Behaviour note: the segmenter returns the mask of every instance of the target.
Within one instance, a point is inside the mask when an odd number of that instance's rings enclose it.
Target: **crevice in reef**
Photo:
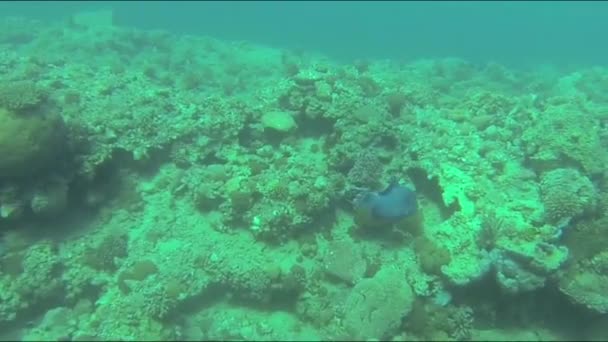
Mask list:
[[[246,148],[251,148],[255,141],[256,141],[256,137],[252,128],[251,127],[252,122],[249,120],[247,120],[239,131],[237,135],[238,142],[240,146],[242,146]]]
[[[568,340],[579,340],[585,338],[584,334],[588,331],[601,315],[590,312],[583,306],[571,302],[561,294],[557,288],[549,287],[519,294],[508,294],[502,291],[495,278],[489,274],[465,287],[454,287],[450,288],[453,298],[453,304],[464,305],[475,308],[476,325],[481,328],[495,327],[501,329],[515,329],[519,327],[549,325],[553,331],[557,332]]]
[[[420,194],[433,203],[439,208],[442,220],[446,220],[452,216],[453,214],[461,209],[460,205],[457,200],[448,206],[445,203],[442,195],[444,191],[439,182],[438,177],[428,177],[428,173],[424,169],[415,167],[407,170],[407,174],[414,185],[418,194]]]
[[[335,120],[321,117],[311,118],[307,116],[302,116],[304,117],[297,120],[298,128],[298,133],[304,137],[316,137],[327,136],[334,132]]]

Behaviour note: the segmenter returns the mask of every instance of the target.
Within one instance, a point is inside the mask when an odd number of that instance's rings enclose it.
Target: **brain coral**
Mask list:
[[[572,218],[593,210],[597,202],[597,193],[591,181],[585,176],[579,173],[576,169],[566,168],[560,168],[548,172],[544,174],[541,180],[541,195],[544,206],[547,219],[552,223],[556,223],[566,219]]]
[[[359,340],[375,339],[380,340],[390,336],[395,333],[404,317],[411,311],[415,296],[404,275],[397,268],[384,267],[372,278],[362,280],[353,288],[346,301],[346,313],[344,319],[344,325],[351,338]]]
[[[48,166],[52,160],[58,156],[64,146],[66,135],[62,118],[58,115],[50,113],[40,113],[18,114],[5,108],[0,108],[0,153],[0,178],[10,178],[27,177]]]

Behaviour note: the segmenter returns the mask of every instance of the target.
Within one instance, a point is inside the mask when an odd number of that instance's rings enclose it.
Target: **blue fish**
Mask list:
[[[417,206],[416,193],[407,187],[400,185],[396,179],[393,179],[385,190],[378,192],[366,192],[356,198],[354,202],[355,208],[358,214],[365,216],[375,222],[385,224],[394,224],[417,213]]]

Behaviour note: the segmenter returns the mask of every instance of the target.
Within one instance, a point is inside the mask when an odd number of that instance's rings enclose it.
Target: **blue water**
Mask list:
[[[567,2],[559,1],[528,2],[524,1],[421,2],[285,1],[239,2],[185,2],[181,1],[139,2],[4,2],[0,4],[0,13],[56,20],[83,9],[114,8],[117,24],[145,28],[156,28],[179,32],[206,34],[219,38],[246,40],[279,47],[291,47],[318,51],[336,58],[347,60],[376,57],[398,59],[458,57],[475,62],[495,61],[512,66],[530,66],[548,63],[572,67],[604,64],[608,58],[608,44],[604,44],[608,30],[608,2],[578,1]]]

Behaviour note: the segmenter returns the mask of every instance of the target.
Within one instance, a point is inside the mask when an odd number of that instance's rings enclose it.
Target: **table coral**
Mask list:
[[[491,252],[496,272],[496,276],[499,284],[506,292],[512,293],[516,293],[534,290],[545,286],[546,280],[553,276],[563,266],[567,259],[569,254],[568,248],[554,243],[555,237],[553,236],[536,233],[526,240],[506,237],[498,241],[497,248]],[[533,230],[530,226],[526,230]]]
[[[600,127],[599,120],[594,114],[587,111],[584,104],[576,99],[556,98],[553,103],[548,104],[546,109],[539,115],[540,121],[536,124],[527,125],[522,135],[523,146],[532,166],[537,170],[542,172],[563,165],[574,167],[588,174],[597,174],[603,171],[608,160],[608,154],[602,146],[599,133]]]
[[[596,273],[592,271],[583,269],[578,269],[570,272],[560,280],[559,287],[560,291],[569,297],[573,301],[582,305],[598,313],[603,314],[608,313],[608,299],[605,294],[608,293],[608,276]]]

